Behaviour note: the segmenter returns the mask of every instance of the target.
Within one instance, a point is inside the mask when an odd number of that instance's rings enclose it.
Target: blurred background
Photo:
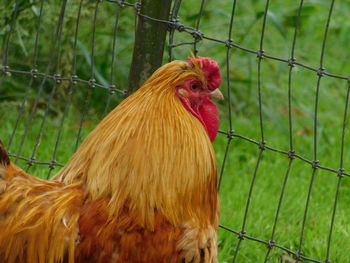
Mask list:
[[[222,89],[226,99],[220,103],[221,133],[214,143],[221,174],[220,196],[221,202],[221,224],[234,232],[219,229],[219,262],[327,262],[350,262],[350,228],[349,223],[350,215],[349,175],[336,172],[341,168],[348,172],[350,155],[347,108],[350,68],[349,59],[350,13],[350,1],[312,0],[299,1],[291,0],[251,0],[239,1],[215,0],[189,1],[173,1],[174,6],[180,4],[176,20],[189,30],[170,30],[165,43],[163,64],[172,59],[185,59],[196,49],[198,55],[210,57],[219,62],[223,77]],[[102,0],[67,1],[63,10],[63,1],[47,0],[3,0],[0,9],[0,137],[17,163],[32,174],[43,178],[55,174],[69,158],[81,141],[98,122],[125,97],[135,41],[135,31],[138,19],[136,1]],[[291,161],[287,153],[293,149],[298,156]],[[194,38],[192,32],[201,32],[205,38]],[[260,150],[259,143],[263,140],[268,149]],[[326,170],[311,166],[315,160]],[[277,246],[266,246],[272,238]],[[301,253],[307,259],[296,260]],[[239,233],[244,233],[245,239],[239,239]],[[57,27],[60,20],[63,27]]]

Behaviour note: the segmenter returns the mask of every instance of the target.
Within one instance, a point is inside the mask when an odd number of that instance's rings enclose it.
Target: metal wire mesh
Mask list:
[[[350,84],[350,77],[327,72],[324,68],[324,57],[329,27],[335,0],[330,2],[326,26],[325,27],[321,53],[318,68],[298,62],[295,57],[295,50],[300,22],[304,1],[300,0],[289,59],[268,55],[264,50],[264,43],[266,36],[266,24],[270,1],[266,1],[260,33],[259,50],[254,50],[238,44],[233,40],[237,0],[233,0],[229,26],[228,37],[223,39],[212,38],[201,31],[201,20],[205,6],[205,0],[201,1],[195,27],[190,27],[182,24],[178,16],[182,1],[175,0],[173,6],[169,20],[160,20],[140,13],[140,2],[132,3],[120,0],[95,1],[92,17],[90,71],[89,78],[78,78],[77,73],[77,49],[83,0],[80,0],[74,30],[72,68],[68,77],[60,75],[61,40],[67,4],[67,0],[63,0],[53,38],[53,44],[45,71],[38,71],[39,45],[40,31],[44,8],[44,0],[40,1],[40,12],[36,23],[37,27],[35,38],[33,61],[28,70],[23,70],[12,67],[9,58],[9,52],[19,10],[19,0],[17,0],[11,20],[10,29],[5,41],[1,71],[6,79],[11,76],[15,78],[21,75],[27,76],[29,80],[12,132],[7,144],[10,154],[16,163],[20,160],[25,161],[27,170],[34,165],[44,165],[49,167],[47,177],[50,177],[54,168],[63,164],[56,161],[64,124],[70,109],[72,96],[79,85],[87,87],[85,97],[82,104],[78,130],[74,146],[74,151],[78,146],[82,137],[82,131],[93,93],[97,88],[106,90],[108,94],[105,104],[104,114],[109,110],[112,96],[124,97],[126,90],[117,88],[115,81],[116,61],[116,49],[118,26],[120,18],[120,11],[116,12],[113,28],[113,37],[110,58],[111,70],[107,86],[95,80],[96,74],[94,66],[97,19],[101,5],[114,4],[123,9],[128,8],[134,11],[135,17],[140,16],[162,23],[166,23],[169,27],[168,61],[174,60],[174,50],[187,45],[193,46],[194,53],[199,54],[198,42],[214,42],[226,48],[226,70],[227,100],[231,101],[233,89],[230,77],[230,71],[232,62],[230,58],[233,49],[238,49],[246,53],[256,55],[257,59],[257,99],[259,119],[260,139],[256,140],[235,132],[233,128],[231,103],[226,104],[229,122],[229,129],[219,131],[222,136],[226,136],[226,148],[219,176],[219,190],[222,185],[228,158],[232,151],[231,146],[233,140],[241,140],[256,146],[258,150],[258,154],[251,179],[244,212],[243,220],[239,229],[233,229],[223,225],[219,227],[238,236],[238,240],[232,252],[232,262],[238,262],[238,257],[242,243],[250,241],[260,243],[267,247],[265,256],[262,260],[268,263],[273,249],[284,251],[293,256],[297,262],[330,262],[334,225],[336,217],[337,204],[342,180],[350,176],[344,169],[344,153]],[[256,180],[259,175],[259,167],[265,152],[274,152],[289,159],[288,165],[284,173],[284,177],[278,197],[278,202],[272,227],[272,232],[269,239],[263,239],[247,234],[247,220],[250,210]],[[289,150],[284,150],[270,146],[266,143],[265,138],[263,103],[264,95],[262,91],[263,76],[261,67],[263,60],[272,60],[284,63],[289,67],[288,76],[288,106]],[[319,134],[318,127],[319,99],[320,84],[324,78],[336,78],[348,83],[342,130],[339,168],[320,166],[318,159]],[[304,236],[314,184],[314,180],[318,170],[324,170],[337,176],[337,184],[334,195],[331,219],[329,226],[326,254],[325,259],[316,259],[303,254],[305,240]],[[290,173],[296,159],[309,165],[312,170],[302,221],[300,225],[300,236],[297,248],[293,250],[275,240],[276,229],[280,218],[280,212],[284,199]],[[317,74],[317,81],[314,108],[313,137],[313,158],[309,159],[295,151],[294,144],[292,105],[292,97],[293,89],[292,84],[293,72],[296,67]],[[36,156],[44,131],[49,111],[49,106],[55,99],[55,94],[62,84],[68,85],[67,100],[58,124],[53,147],[51,160],[37,160]],[[23,145],[28,141],[28,134],[33,122],[39,100],[43,94],[47,82],[52,85],[37,134],[34,139],[34,144],[30,155],[26,156],[22,154]],[[24,121],[25,106],[28,101],[28,93],[38,86],[35,99],[24,127],[17,150],[11,149],[20,123]],[[175,32],[190,35],[194,41],[186,42],[175,42],[176,38]]]

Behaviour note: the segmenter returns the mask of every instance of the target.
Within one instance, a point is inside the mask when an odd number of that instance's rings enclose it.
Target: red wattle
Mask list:
[[[204,123],[206,129],[208,134],[211,141],[214,141],[217,135],[219,126],[219,113],[217,105],[210,100],[209,98],[205,98],[203,102],[199,107],[198,111],[203,123]]]
[[[219,126],[219,113],[218,108],[215,103],[212,102],[209,98],[205,98],[200,106],[195,108],[191,107],[189,100],[183,97],[179,96],[180,99],[185,108],[201,122],[205,128],[209,137],[211,141],[214,141],[217,135],[218,130]]]

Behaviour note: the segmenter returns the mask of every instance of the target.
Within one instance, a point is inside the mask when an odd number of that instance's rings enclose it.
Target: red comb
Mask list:
[[[210,58],[206,57],[196,57],[194,58],[188,58],[187,60],[192,63],[192,61],[196,61],[200,66],[202,69],[208,84],[208,89],[212,91],[219,87],[220,84],[222,79],[218,63]]]

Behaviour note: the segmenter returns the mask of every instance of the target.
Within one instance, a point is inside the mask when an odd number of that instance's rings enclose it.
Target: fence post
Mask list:
[[[145,81],[162,63],[163,54],[168,24],[164,23],[160,23],[141,16],[144,15],[158,19],[165,20],[169,19],[170,8],[172,0],[141,0],[141,5],[140,14],[138,17],[134,48],[132,62],[129,75],[129,86],[128,93],[130,94],[141,86]]]

